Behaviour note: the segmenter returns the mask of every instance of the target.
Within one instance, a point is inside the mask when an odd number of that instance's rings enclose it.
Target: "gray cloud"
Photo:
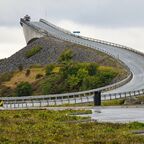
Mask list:
[[[135,26],[137,27],[144,26],[144,1],[142,0],[74,0],[70,1],[66,0],[1,0],[0,3],[0,25],[6,25],[11,26],[18,25],[19,18],[24,16],[25,14],[29,14],[34,19],[38,19],[42,17],[47,19],[50,20],[56,21],[65,20],[69,20],[82,24],[88,24],[97,26],[102,27],[126,27]]]

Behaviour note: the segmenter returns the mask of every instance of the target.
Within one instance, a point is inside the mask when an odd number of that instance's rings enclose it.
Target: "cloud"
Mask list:
[[[0,27],[0,33],[1,31],[0,38],[0,59],[3,58],[11,56],[13,54],[22,48],[26,45],[22,29],[15,27]]]
[[[66,20],[59,22],[58,25],[65,29],[73,31],[76,30],[80,30],[82,35],[95,38],[113,42],[128,46],[144,52],[143,46],[144,46],[143,36],[144,32],[144,28],[134,27],[136,28],[120,28],[116,29],[110,28],[101,28],[93,26],[89,27],[89,25],[86,25],[75,23],[71,21],[64,21]],[[13,54],[22,48],[26,45],[23,34],[22,29],[18,28],[14,28],[0,27],[1,34],[0,37],[0,59],[3,58],[11,56]]]
[[[0,33],[1,31],[0,38],[0,43],[8,43],[6,42],[13,43],[14,45],[15,42],[22,43],[24,42],[24,36],[22,28],[14,27],[0,27]]]
[[[1,17],[0,25],[8,25],[10,26],[15,25],[19,25],[18,22],[19,22],[19,18],[24,16],[25,14],[29,14],[34,19],[38,19],[42,17],[46,18],[51,21],[59,22],[61,20],[71,20],[78,23],[82,24],[86,24],[95,25],[101,27],[131,27],[144,26],[144,1],[142,0],[88,0],[73,0],[71,1],[65,0],[15,0],[1,0],[0,3],[0,19]]]
[[[16,44],[10,43],[0,43],[0,59],[1,59],[9,57],[13,54],[20,50],[23,46],[19,43],[14,43]]]
[[[19,19],[28,13],[32,19],[38,21],[39,18],[43,18],[57,25],[57,24],[71,31],[76,30],[80,30],[83,36],[84,35],[96,38],[114,42],[119,43],[133,47],[144,52],[143,48],[144,44],[143,40],[144,26],[144,0],[68,0],[9,0],[0,0],[0,58],[8,57],[25,46],[25,42],[22,30],[19,23]]]

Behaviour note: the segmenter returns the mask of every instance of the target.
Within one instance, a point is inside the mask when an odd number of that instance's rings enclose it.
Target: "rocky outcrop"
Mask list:
[[[107,55],[93,49],[83,46],[75,44],[61,40],[51,37],[43,37],[31,43],[24,48],[19,51],[10,57],[4,60],[0,61],[0,71],[1,73],[6,72],[17,70],[20,65],[21,65],[25,68],[30,66],[33,65],[39,64],[40,65],[46,65],[52,63],[56,63],[58,58],[64,50],[68,48],[72,50],[74,54],[73,61],[88,62],[95,62],[103,64],[101,65],[119,66],[117,65],[119,64],[114,61],[116,60]],[[26,52],[31,49],[37,45],[39,45],[43,47],[41,51],[32,56],[33,57],[27,58],[25,55]]]

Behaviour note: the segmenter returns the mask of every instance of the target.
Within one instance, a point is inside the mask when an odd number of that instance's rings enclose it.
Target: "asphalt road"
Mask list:
[[[130,107],[125,106],[121,107],[119,106],[103,107],[96,107],[92,109],[93,111],[93,115],[92,113],[91,118],[98,121],[99,122],[104,122],[121,123],[126,123],[138,121],[139,122],[144,122],[144,105],[141,105],[137,106],[128,106]]]

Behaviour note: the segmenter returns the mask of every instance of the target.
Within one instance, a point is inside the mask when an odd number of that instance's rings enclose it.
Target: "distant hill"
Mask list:
[[[57,63],[57,60],[58,58],[64,50],[68,48],[72,50],[74,54],[73,59],[73,61],[86,62],[96,62],[101,65],[112,66],[117,67],[121,67],[121,66],[116,60],[109,56],[103,53],[93,49],[83,46],[75,44],[61,40],[51,37],[43,37],[31,43],[19,51],[14,54],[10,57],[1,61],[0,62],[0,73],[13,71],[17,70],[19,66],[22,66],[24,68],[31,67],[29,66],[36,65],[46,65],[52,63]]]

